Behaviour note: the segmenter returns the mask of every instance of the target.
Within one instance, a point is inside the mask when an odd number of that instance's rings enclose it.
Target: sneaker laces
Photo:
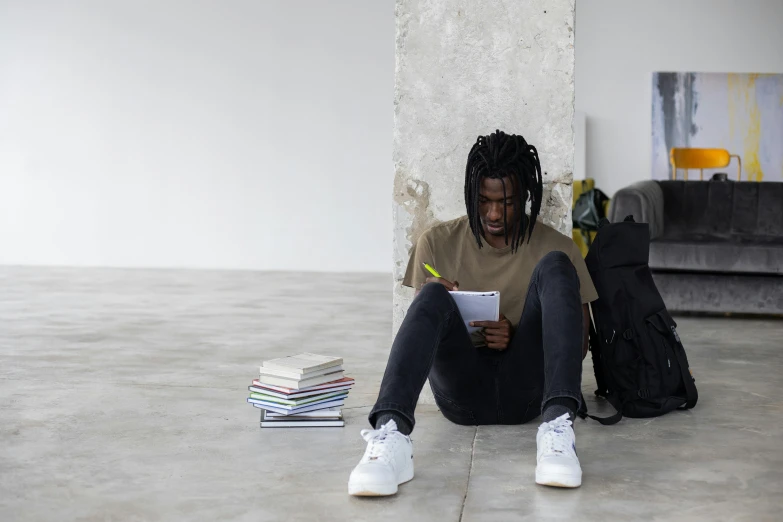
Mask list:
[[[571,438],[566,431],[572,424],[568,414],[565,414],[552,421],[546,422],[539,426],[539,433],[542,434],[541,440],[544,445],[544,450],[545,454],[552,454],[552,453],[565,455],[569,454],[573,451],[575,454],[575,449]]]
[[[390,453],[388,450],[393,443],[397,441],[393,434],[400,434],[397,430],[397,426],[395,420],[390,420],[379,429],[362,429],[361,435],[369,444],[367,452],[365,456],[367,460],[381,460],[387,463],[390,462]]]

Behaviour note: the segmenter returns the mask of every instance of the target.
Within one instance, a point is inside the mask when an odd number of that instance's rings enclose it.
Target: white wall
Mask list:
[[[595,178],[597,186],[609,194],[633,182],[651,178],[651,84],[653,71],[736,72],[783,73],[783,0],[578,0],[576,9],[575,55],[575,109],[586,114],[587,176]]]
[[[323,1],[209,0],[0,0],[0,264],[133,266],[346,271],[391,271],[391,212],[394,43],[393,1]]]

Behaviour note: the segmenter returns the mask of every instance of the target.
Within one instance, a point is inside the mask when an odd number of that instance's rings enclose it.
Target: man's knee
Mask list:
[[[448,290],[441,284],[436,282],[432,282],[424,285],[417,296],[421,298],[432,299],[437,299],[448,298],[449,296]]]
[[[544,277],[551,276],[555,274],[567,277],[578,279],[575,267],[568,255],[561,251],[551,251],[541,258],[534,271],[538,272],[539,277]]]
[[[439,283],[433,282],[424,285],[416,297],[414,301],[415,302],[426,304],[428,308],[434,305],[442,305],[451,306],[453,299],[446,288]]]
[[[538,263],[536,268],[543,269],[553,268],[556,269],[568,269],[575,270],[574,266],[568,255],[561,251],[551,251],[541,258],[541,259]]]

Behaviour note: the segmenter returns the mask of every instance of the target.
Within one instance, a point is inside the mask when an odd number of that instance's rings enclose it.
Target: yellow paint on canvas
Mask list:
[[[756,101],[754,96],[749,113],[750,118],[746,136],[744,142],[745,147],[743,161],[743,167],[746,179],[752,181],[762,181],[763,174],[759,160],[759,152],[761,137],[761,115]]]
[[[759,159],[759,151],[761,140],[761,117],[756,98],[756,81],[760,74],[727,74],[729,130],[732,140],[736,133],[744,134],[742,159],[743,163],[743,180],[760,181],[764,178]]]

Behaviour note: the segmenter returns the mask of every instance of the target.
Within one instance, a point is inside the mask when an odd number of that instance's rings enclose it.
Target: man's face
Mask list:
[[[512,178],[507,177],[500,179],[482,178],[479,194],[479,214],[485,236],[489,235],[504,237],[506,232],[504,226],[504,214],[506,223],[512,227],[516,220],[514,201],[516,190]],[[504,196],[504,183],[505,185],[505,199]]]

